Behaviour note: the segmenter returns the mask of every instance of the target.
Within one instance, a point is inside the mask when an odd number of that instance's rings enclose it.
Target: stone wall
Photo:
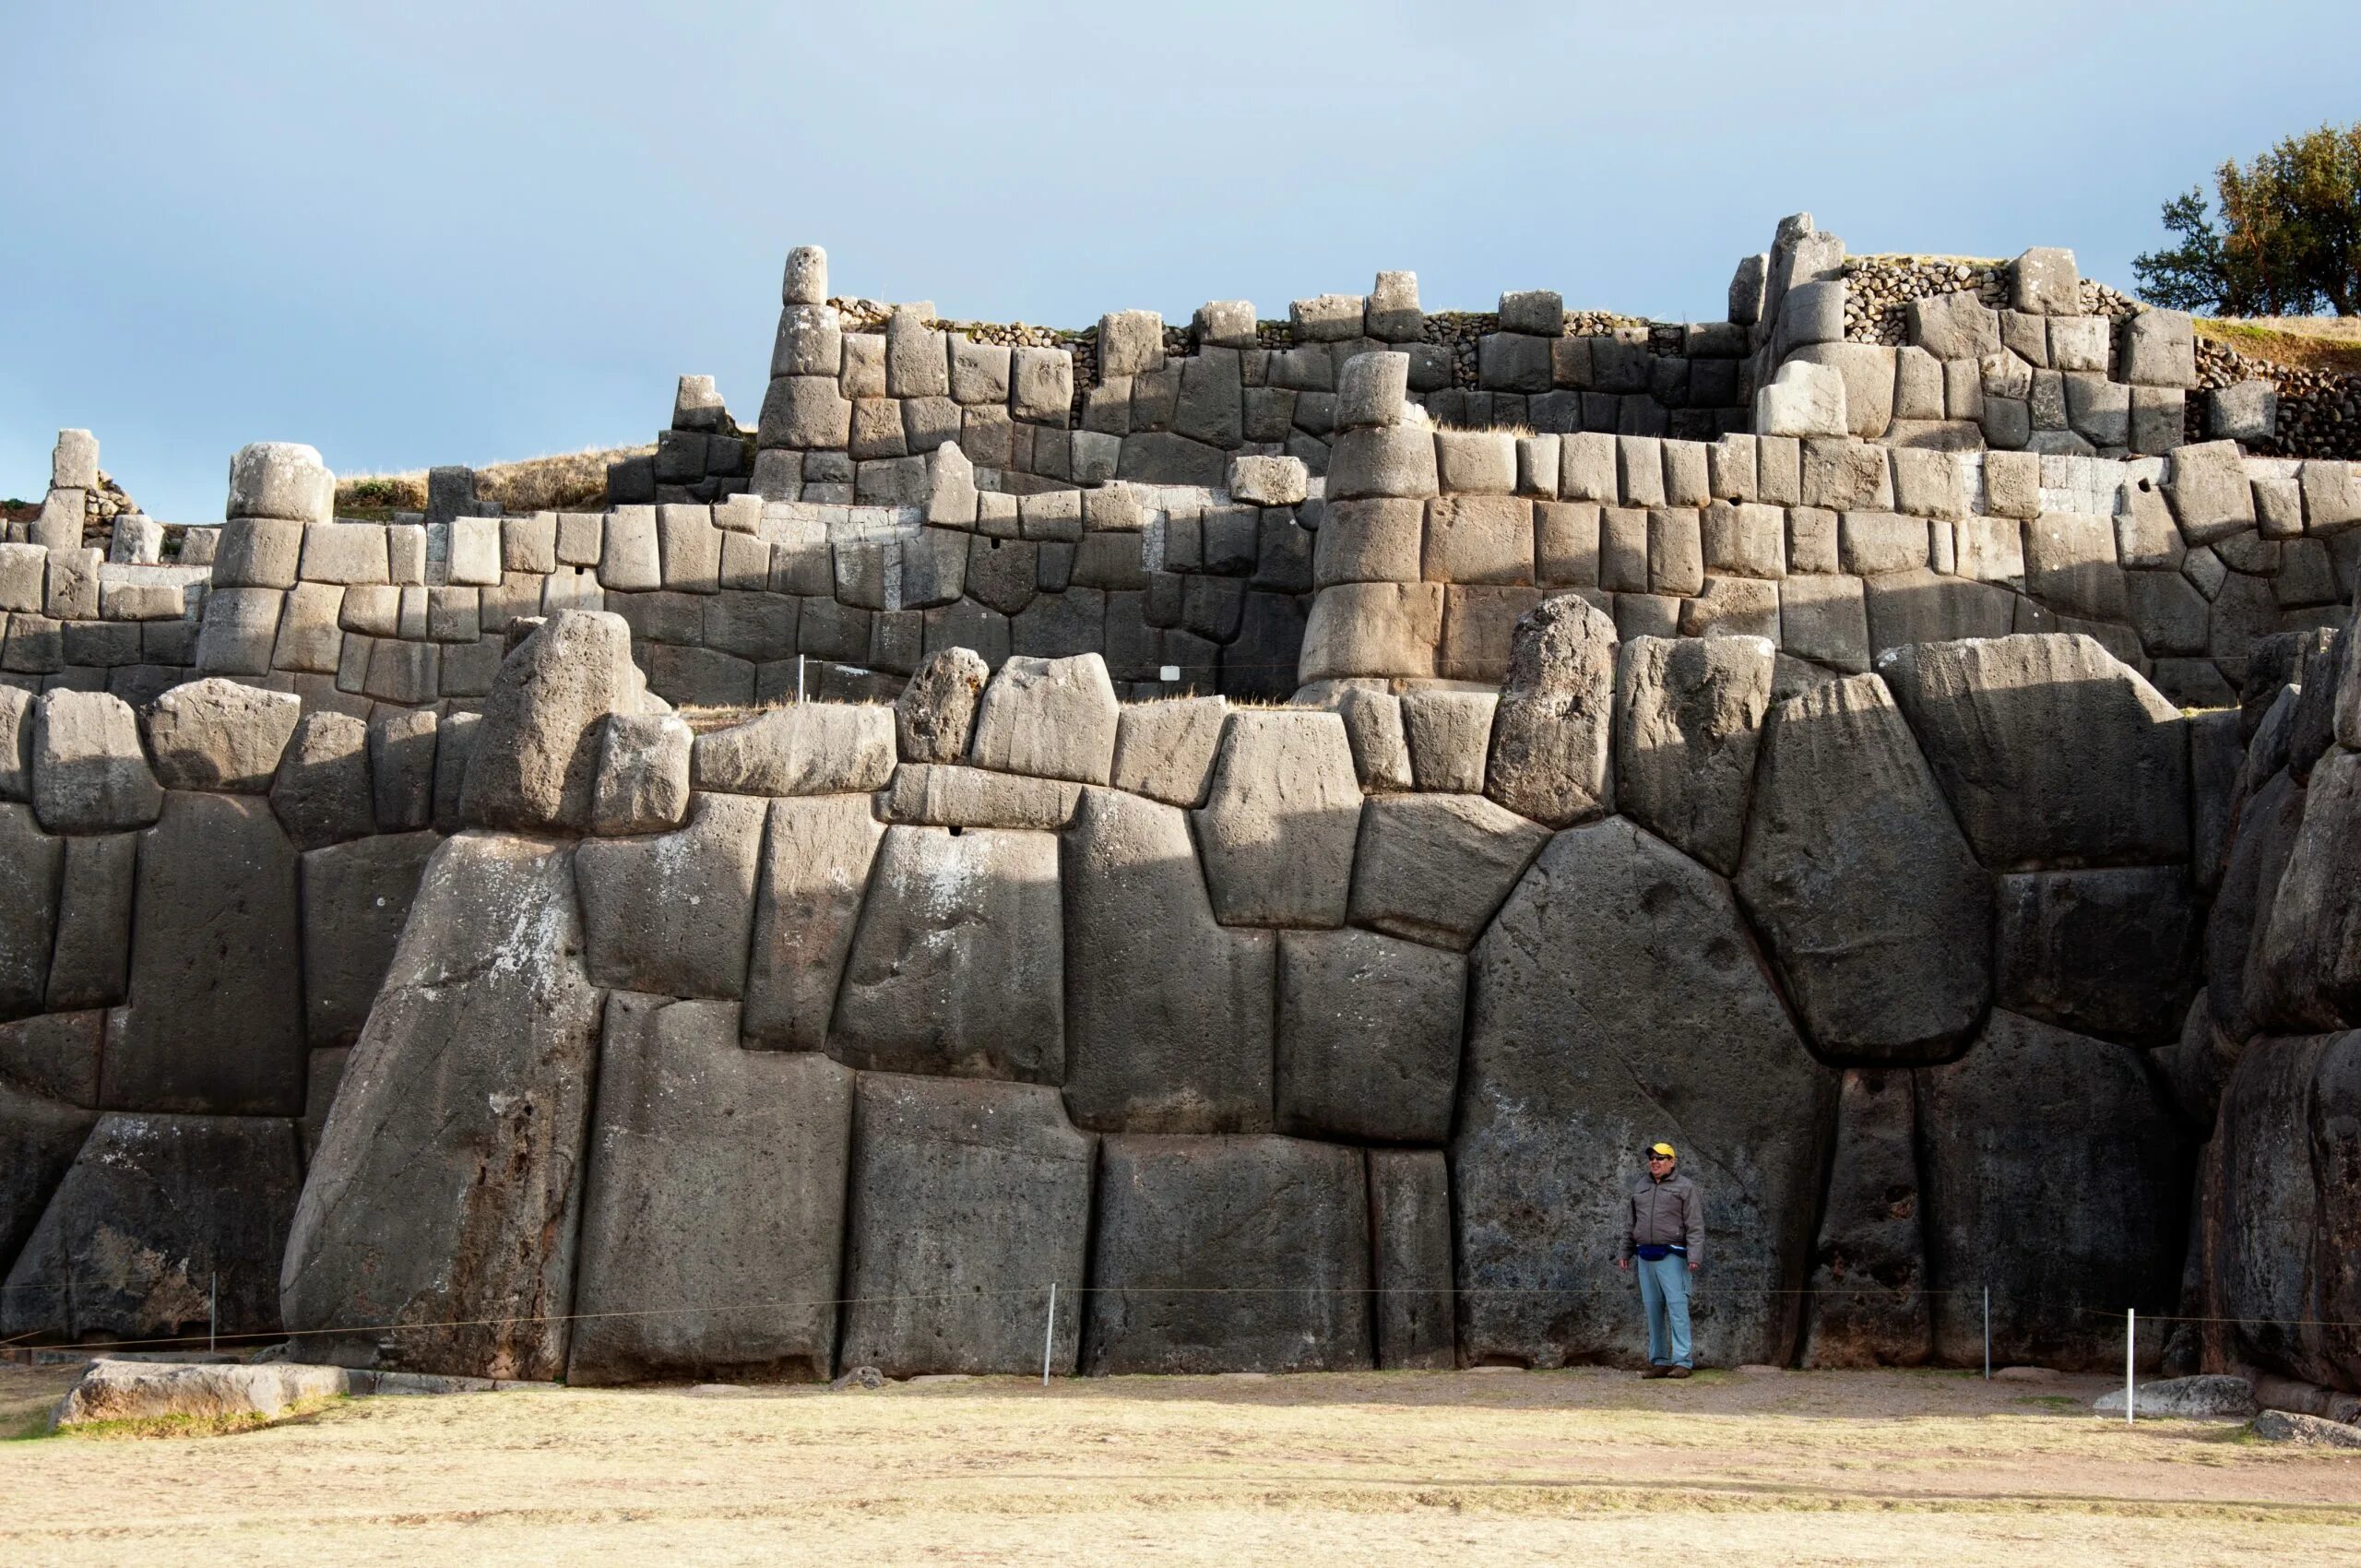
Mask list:
[[[115,698],[66,692],[14,701],[9,864],[34,897],[9,900],[8,1133],[28,1151],[10,1195],[9,1332],[139,1336],[186,1325],[187,1279],[270,1277],[286,1234],[283,1305],[249,1295],[237,1328],[316,1330],[347,1360],[575,1379],[1019,1370],[1038,1363],[1046,1280],[1062,1280],[1055,1364],[1086,1372],[1629,1360],[1630,1290],[1606,1262],[1632,1148],[1668,1136],[1716,1201],[1699,1332],[1709,1360],[1961,1360],[1960,1290],[1996,1287],[2000,1354],[2074,1364],[2113,1357],[2078,1313],[2123,1301],[2167,1311],[2177,1290],[2193,1141],[2143,1063],[2179,1022],[2200,905],[2189,845],[2222,810],[2189,776],[2188,721],[2092,639],[2055,635],[1907,648],[1845,679],[1787,664],[1761,638],[1628,639],[1576,595],[1526,616],[1501,690],[1333,691],[1323,707],[1119,701],[1101,659],[934,657],[893,707],[805,703],[699,733],[647,694],[621,617],[562,611],[500,665],[481,715],[384,714],[372,725],[220,680],[180,688],[140,726]]]

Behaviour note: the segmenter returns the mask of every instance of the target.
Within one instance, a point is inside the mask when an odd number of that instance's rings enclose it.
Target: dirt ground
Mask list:
[[[345,1401],[306,1418],[233,1436],[133,1439],[65,1436],[0,1443],[0,1560],[15,1565],[174,1561],[264,1564],[642,1562],[1408,1562],[1454,1556],[1472,1565],[1650,1557],[1681,1562],[2011,1564],[2352,1562],[2361,1551],[2361,1457],[2258,1443],[2234,1423],[2106,1420],[2087,1408],[2106,1379],[2000,1382],[1941,1372],[1709,1372],[1683,1384],[1583,1371],[1067,1381],[942,1380],[839,1393],[811,1389],[561,1391]],[[72,1369],[0,1369],[0,1430],[13,1430],[72,1380]]]

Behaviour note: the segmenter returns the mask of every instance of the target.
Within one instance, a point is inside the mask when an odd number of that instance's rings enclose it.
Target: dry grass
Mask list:
[[[478,496],[497,503],[509,512],[596,509],[605,506],[607,468],[612,462],[653,453],[650,445],[598,447],[493,465],[478,470]],[[423,510],[427,502],[427,473],[423,469],[400,473],[349,476],[338,482],[336,504],[338,516],[380,520],[397,512]]]
[[[2361,374],[2361,317],[2267,317],[2227,319],[2198,318],[2194,325],[2197,335],[2255,359],[2293,369]]]
[[[2065,1377],[2037,1389],[1936,1372],[1709,1373],[1681,1384],[1583,1370],[1558,1373],[1368,1373],[1267,1379],[967,1380],[835,1394],[806,1388],[552,1392],[357,1401],[229,1440],[0,1444],[0,1559],[28,1564],[200,1559],[321,1568],[386,1562],[1543,1562],[1663,1556],[1719,1562],[1940,1562],[1948,1568],[2023,1568],[2027,1562],[2222,1563],[2349,1561],[2361,1541],[2361,1458],[2261,1445],[2225,1423],[2102,1420],[2086,1408],[2106,1379]]]

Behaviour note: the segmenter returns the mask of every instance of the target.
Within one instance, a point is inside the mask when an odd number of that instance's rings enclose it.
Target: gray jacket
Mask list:
[[[1643,1174],[1628,1194],[1628,1222],[1620,1253],[1625,1260],[1633,1257],[1639,1245],[1661,1244],[1684,1246],[1689,1263],[1702,1264],[1704,1235],[1704,1201],[1701,1188],[1677,1169],[1661,1182]]]

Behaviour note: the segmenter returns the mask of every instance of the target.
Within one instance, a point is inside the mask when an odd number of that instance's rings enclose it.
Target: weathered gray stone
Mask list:
[[[128,1007],[102,1061],[101,1104],[109,1108],[234,1114],[294,1115],[302,1111],[305,1071],[297,854],[265,802],[255,798],[178,792],[167,793],[157,825],[142,835],[135,904]]]
[[[308,1044],[315,1050],[349,1046],[358,1038],[394,955],[429,858],[442,839],[432,831],[376,836],[312,850],[303,855],[301,873],[304,1015]]]
[[[1465,992],[1465,960],[1458,956],[1362,930],[1284,932],[1279,939],[1276,1119],[1280,1129],[1308,1136],[1388,1143],[1442,1143],[1449,1134],[1459,1064]]]
[[[1072,1129],[1053,1088],[863,1073],[858,1087],[847,1227],[845,1365],[874,1366],[885,1375],[1031,1373],[1043,1364],[1042,1321],[1050,1279],[1062,1285],[1048,1348],[1050,1369],[1072,1373],[1077,1356],[1096,1139]]]
[[[1420,790],[1480,794],[1497,700],[1491,693],[1436,690],[1406,694],[1400,699],[1406,742],[1416,788]]]
[[[2254,1385],[2244,1377],[2213,1374],[2165,1379],[2139,1385],[2132,1404],[2137,1415],[2170,1419],[2213,1419],[2251,1420],[2257,1413]],[[2101,1413],[2123,1414],[2128,1404],[2125,1392],[2118,1388],[2095,1399],[2092,1408]],[[2355,1446],[2361,1446],[2361,1431],[2355,1431]]]
[[[1120,712],[1103,657],[1094,652],[1059,659],[1011,657],[985,688],[977,718],[970,759],[979,766],[1105,785],[1110,777]]]
[[[2171,457],[2171,480],[2165,487],[2182,533],[2189,544],[2207,544],[2255,527],[2254,495],[2236,443],[2218,441],[2177,446]]]
[[[1172,805],[1193,807],[1204,802],[1229,709],[1225,699],[1216,696],[1126,705],[1120,713],[1110,778],[1113,787]]]
[[[471,824],[519,831],[583,831],[590,820],[604,719],[611,713],[646,710],[646,681],[631,659],[629,628],[622,617],[603,612],[562,611],[525,638],[502,663],[478,726],[461,803],[462,815]]]
[[[694,797],[688,824],[677,831],[635,838],[596,839],[582,844],[575,864],[585,929],[587,970],[595,984],[687,998],[737,999],[743,992],[766,809],[765,802],[742,796],[706,793]]]
[[[1434,674],[1436,647],[1442,637],[1443,584],[1371,582],[1344,584],[1319,593],[1306,624],[1298,677],[1307,683],[1336,678],[1394,676],[1429,679]]]
[[[1981,1300],[1967,1288],[1991,1286],[1991,1354],[1999,1360],[2089,1371],[2121,1365],[2122,1342],[2094,1336],[2086,1313],[2169,1313],[2175,1310],[2193,1165],[2189,1143],[2136,1052],[1996,1010],[1974,1046],[1957,1063],[1916,1073],[1937,1358],[1947,1364],[1972,1365],[1984,1351]]]
[[[958,763],[966,757],[981,693],[991,673],[983,657],[969,647],[954,647],[933,653],[921,664],[896,703],[896,726],[900,759],[907,763]]]
[[[299,849],[309,849],[374,833],[374,800],[368,754],[368,724],[351,716],[320,709],[303,716],[283,754],[269,792],[271,807]]]
[[[15,1017],[42,1011],[55,935],[61,874],[65,858],[65,841],[42,832],[30,807],[0,803],[0,1017]]]
[[[278,1416],[297,1403],[332,1398],[352,1392],[350,1375],[342,1368],[279,1363],[255,1365],[158,1362],[101,1359],[92,1361],[49,1416],[51,1430],[63,1430],[95,1422],[167,1419],[203,1419],[242,1415]]]
[[[1086,790],[1062,854],[1065,930],[1067,1106],[1077,1125],[1099,1131],[1240,1132],[1265,1130],[1271,1123],[1273,938],[1267,932],[1226,931],[1216,922],[1183,812],[1115,791]]]
[[[2073,251],[2056,247],[2032,247],[2023,253],[2011,266],[2011,303],[2017,312],[2029,315],[2068,315],[2080,310],[2079,273]]]
[[[856,1068],[1058,1083],[1064,1077],[1065,1051],[1062,1028],[1062,952],[1057,839],[1046,832],[896,826],[886,829],[845,970],[829,1039],[831,1052]]]
[[[1989,869],[2185,861],[2189,849],[2189,777],[2185,730],[2177,710],[2139,676],[2085,635],[2030,635],[1900,648],[1881,657],[1879,664],[1978,858]]]
[[[583,1187],[581,1241],[567,1380],[576,1384],[732,1377],[824,1381],[832,1373],[853,1075],[820,1055],[741,1050],[735,1005],[620,992],[607,1001]]]
[[[1698,1360],[1708,1366],[1786,1360],[1802,1278],[1837,1085],[1797,1039],[1726,884],[1619,818],[1560,833],[1513,893],[1474,955],[1468,1044],[1452,1161],[1458,1227],[1461,1358],[1542,1366],[1639,1359],[1630,1283],[1608,1265],[1624,1232],[1622,1194],[1638,1174],[1640,1147],[1660,1138],[1674,1143],[1713,1206],[1700,1283],[1714,1289],[1691,1302]]]
[[[1915,1119],[1910,1080],[1905,1073],[1857,1069],[1845,1072],[1839,1098],[1834,1155],[1814,1259],[1813,1289],[1803,1364],[1811,1368],[1921,1365],[1933,1353],[1918,1180],[1914,1144]]]
[[[56,1322],[56,1300],[65,1304],[57,1330],[71,1338],[150,1339],[206,1332],[209,1321],[229,1335],[268,1334],[281,1322],[276,1283],[283,1241],[302,1180],[293,1126],[285,1119],[121,1113],[101,1117],[14,1264],[0,1297],[0,1333],[16,1335]]]
[[[2361,1428],[2349,1423],[2304,1413],[2270,1409],[2256,1414],[2250,1426],[2256,1436],[2265,1441],[2346,1450],[2361,1449]]]
[[[2361,887],[2355,885],[2355,863],[2361,850],[2361,754],[2339,750],[2320,761],[2304,795],[2301,826],[2293,837],[2284,870],[2272,885],[2260,886],[2252,928],[2254,944],[2247,975],[2247,1006],[2260,1023],[2287,1030],[2346,1028],[2361,1018]],[[2240,837],[2248,831],[2244,819],[2264,805],[2259,795],[2241,817]]]
[[[882,796],[880,810],[888,822],[942,827],[1062,828],[1070,821],[1083,786],[1067,781],[1044,779],[946,764],[905,764],[896,768],[891,784]]]
[[[1370,1150],[1368,1158],[1374,1295],[1373,1306],[1377,1365],[1386,1369],[1449,1370],[1456,1365],[1450,1182],[1446,1158],[1439,1150]]]
[[[1358,1149],[1278,1137],[1199,1138],[1123,1136],[1103,1140],[1081,1367],[1086,1374],[1348,1371],[1370,1364],[1369,1212],[1363,1160]]]
[[[431,709],[386,709],[373,716],[369,727],[367,750],[374,814],[380,832],[409,831],[427,827],[433,820],[438,715]]]
[[[1906,311],[1911,341],[1940,359],[1980,359],[2000,348],[1998,315],[1970,290],[1911,300]]]
[[[2123,327],[2121,378],[2135,386],[2192,388],[2197,383],[2193,327],[2189,313],[2150,308],[2134,315]]]
[[[698,735],[693,746],[692,777],[696,790],[767,796],[836,794],[877,790],[889,780],[896,762],[895,711],[891,707],[862,704],[800,702],[773,709],[747,723]]]
[[[1423,794],[1373,798],[1363,806],[1348,917],[1356,923],[1454,951],[1464,951],[1477,939],[1549,835],[1547,829],[1474,795]]]
[[[0,1256],[16,1261],[98,1118],[89,1109],[16,1087],[10,1061],[0,1068]],[[0,1319],[11,1322],[10,1333],[42,1332],[61,1336],[70,1331],[69,1304],[58,1291],[0,1294]],[[0,1050],[6,1047],[10,1033],[47,1024],[46,1019],[0,1028]],[[91,1073],[95,1073],[98,1030],[93,1027],[81,1031],[87,1039]]]
[[[315,448],[294,443],[266,442],[243,445],[231,458],[226,517],[231,519],[266,518],[303,523],[328,523],[333,516],[335,481]]]
[[[1601,814],[1612,805],[1608,771],[1616,639],[1612,623],[1583,599],[1570,595],[1548,600],[1519,619],[1513,633],[1509,671],[1495,716],[1486,778],[1486,795],[1512,811],[1550,826],[1561,826]]]
[[[606,719],[593,798],[590,830],[604,837],[662,832],[679,826],[689,809],[693,733],[686,722],[674,714],[633,715],[617,713]]]
[[[1618,665],[1616,774],[1619,809],[1692,857],[1727,876],[1736,867],[1746,819],[1760,729],[1770,700],[1776,649],[1761,637],[1665,639],[1642,636],[1621,645]]]
[[[1892,697],[1876,676],[1858,676],[1820,686],[1773,707],[1765,724],[1753,814],[1735,885],[1770,946],[1814,1044],[1822,1054],[1849,1063],[1876,1065],[1940,1060],[1976,1026],[1989,999],[1990,886],[1961,837]]]
[[[2145,1044],[2161,1044],[2176,1038],[2192,992],[2198,912],[2186,868],[2174,866],[2026,873],[2000,877],[1998,882],[1995,1001],[2012,1011],[2083,1034]]]
[[[36,695],[10,684],[0,683],[0,801],[29,802],[31,797],[31,778],[36,703]]]
[[[129,705],[107,693],[60,689],[44,695],[35,714],[32,742],[31,796],[35,813],[46,831],[65,834],[111,832],[143,826],[156,820],[162,794],[142,748],[137,725]]]
[[[56,919],[54,950],[50,964],[45,1004],[52,1014],[113,1005],[125,1000],[138,836],[127,833],[67,838]]]
[[[751,1041],[779,1049],[812,1051],[823,1050],[873,858],[884,829],[872,814],[870,797],[862,793],[774,800],[755,892],[754,922],[742,1027]]]
[[[310,1341],[335,1358],[404,1370],[551,1379],[564,1369],[584,1147],[602,997],[584,971],[570,846],[471,833],[445,841],[430,860],[405,932],[321,1138],[288,1243],[280,1296],[290,1329],[327,1332]]]
[[[1326,927],[1343,925],[1351,883],[1353,852],[1361,799],[1344,722],[1335,714],[1298,709],[1236,710],[1228,717],[1205,804],[1192,815],[1216,917],[1224,924]]]

